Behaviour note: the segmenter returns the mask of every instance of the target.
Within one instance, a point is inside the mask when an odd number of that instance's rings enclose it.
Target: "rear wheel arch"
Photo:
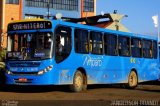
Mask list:
[[[87,79],[87,74],[85,69],[81,67],[80,67],[76,70],[79,70]]]

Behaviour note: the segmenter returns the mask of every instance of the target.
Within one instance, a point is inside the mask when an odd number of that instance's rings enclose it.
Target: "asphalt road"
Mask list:
[[[155,85],[147,84],[141,84],[143,85],[139,85],[135,90],[130,89],[126,89],[119,85],[95,85],[89,86],[87,91],[85,91],[78,93],[73,93],[68,90],[69,88],[66,86],[28,86],[30,87],[24,86],[8,86],[4,88],[1,88],[0,93],[0,105],[5,106],[28,106],[32,105],[37,106],[69,106],[71,105],[76,106],[74,105],[81,106],[88,106],[88,105],[92,106],[96,105],[100,106],[115,105],[127,105],[125,106],[133,105],[140,106],[144,105],[148,106],[153,105],[158,105],[160,106],[160,86],[159,84]]]

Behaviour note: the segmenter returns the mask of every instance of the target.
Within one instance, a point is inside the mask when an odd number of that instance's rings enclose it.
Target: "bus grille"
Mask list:
[[[38,72],[12,72],[13,75],[38,75]]]
[[[40,62],[12,62],[8,64],[12,67],[38,67],[40,64]]]

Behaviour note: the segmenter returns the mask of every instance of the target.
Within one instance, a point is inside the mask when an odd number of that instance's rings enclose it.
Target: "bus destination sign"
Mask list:
[[[52,27],[52,26],[51,22],[47,21],[31,21],[29,22],[24,22],[12,23],[8,25],[8,31],[24,30],[29,30],[44,29],[51,29]]]

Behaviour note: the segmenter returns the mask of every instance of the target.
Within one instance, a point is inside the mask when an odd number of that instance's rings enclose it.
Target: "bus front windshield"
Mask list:
[[[39,33],[29,33],[17,34],[19,33],[8,35],[8,48],[7,59],[10,60],[33,60],[48,59],[52,57],[53,40],[53,34],[51,33],[41,33],[37,32]]]

